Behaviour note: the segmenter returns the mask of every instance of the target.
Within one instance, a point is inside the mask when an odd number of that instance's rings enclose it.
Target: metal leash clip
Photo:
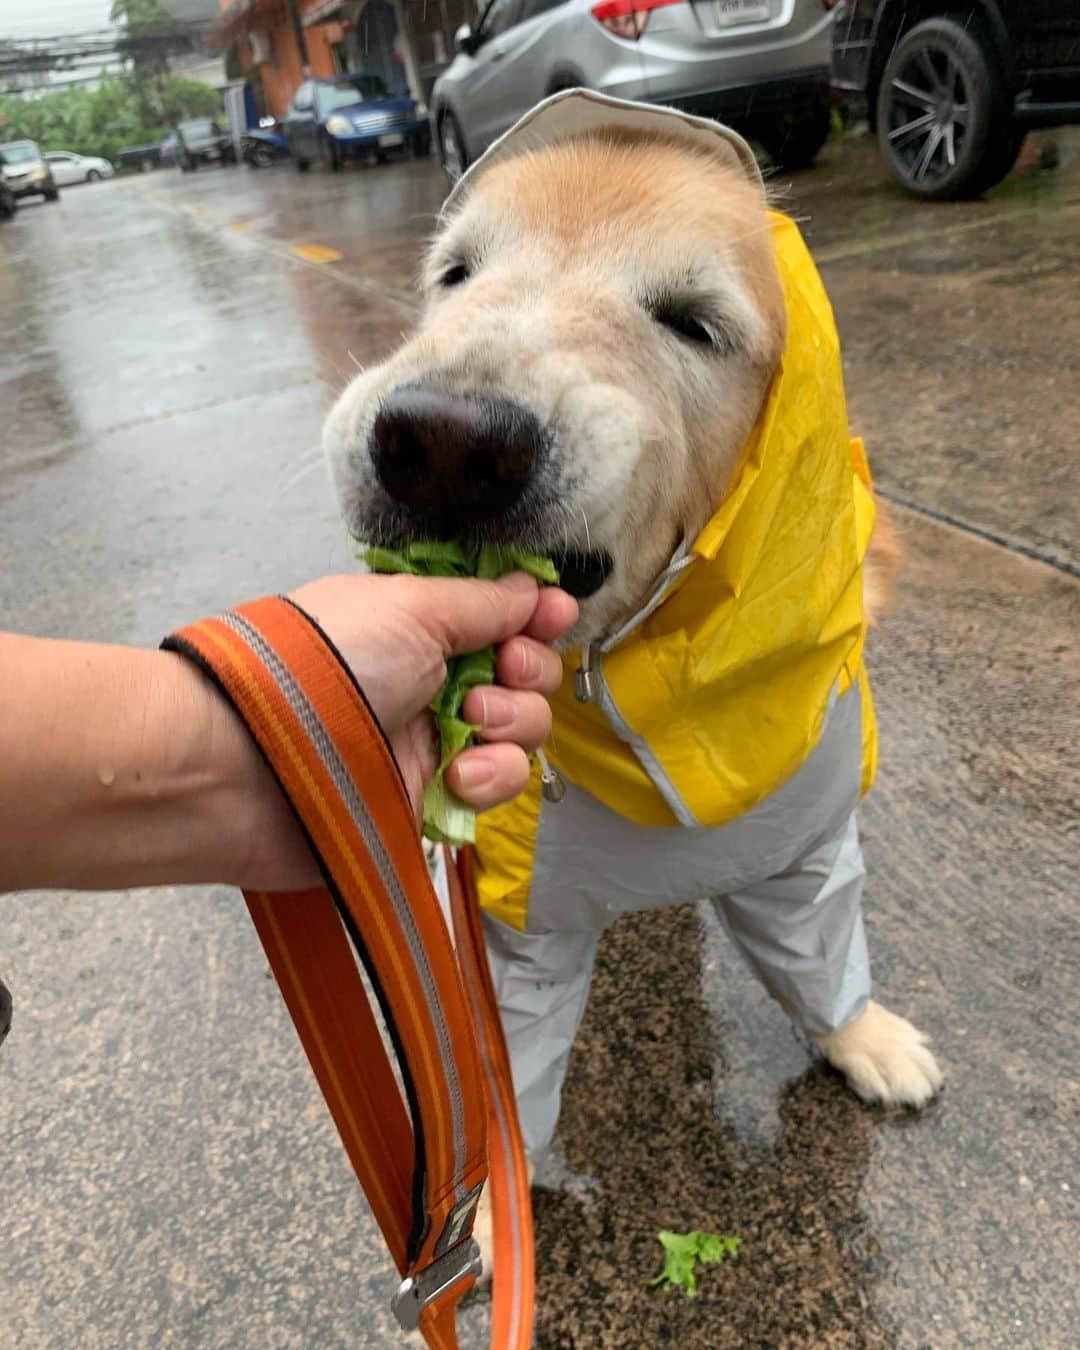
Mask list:
[[[391,1308],[403,1330],[414,1331],[419,1328],[422,1313],[426,1307],[459,1281],[469,1276],[479,1277],[482,1267],[480,1249],[475,1240],[470,1237],[439,1257],[423,1270],[405,1278],[391,1302]]]

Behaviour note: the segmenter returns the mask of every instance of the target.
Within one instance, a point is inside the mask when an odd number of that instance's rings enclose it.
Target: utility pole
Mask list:
[[[390,0],[401,42],[407,83],[411,97],[418,102],[424,101],[424,89],[413,44],[409,20],[403,0]]]

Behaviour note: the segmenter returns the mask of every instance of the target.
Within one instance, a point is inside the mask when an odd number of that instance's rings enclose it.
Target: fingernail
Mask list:
[[[529,645],[522,644],[519,648],[519,677],[526,682],[534,680],[539,677],[541,670],[541,665],[538,653]]]
[[[512,698],[498,691],[486,691],[480,695],[482,708],[481,723],[485,731],[497,732],[511,725],[515,719],[516,706]]]
[[[473,788],[484,785],[493,779],[496,771],[493,763],[488,758],[473,756],[457,761],[457,773],[459,784],[462,788]]]

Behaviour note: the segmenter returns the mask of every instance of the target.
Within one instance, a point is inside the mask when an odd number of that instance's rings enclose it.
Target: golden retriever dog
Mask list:
[[[566,587],[581,599],[580,619],[565,646],[585,648],[616,632],[645,605],[682,542],[694,539],[725,500],[785,348],[787,316],[761,180],[734,154],[723,155],[658,124],[642,130],[613,106],[610,125],[523,148],[471,173],[446,211],[423,268],[423,314],[414,336],[350,383],[327,420],[324,443],[348,526],[361,539],[390,544],[409,538],[478,536],[509,541],[556,557]],[[723,919],[753,969],[825,1057],[866,1101],[920,1107],[939,1089],[943,1077],[920,1031],[870,998],[857,909],[862,876],[853,821],[854,785],[839,817],[806,837],[767,885],[731,884],[717,855],[717,890],[743,890]],[[551,1140],[568,1049],[584,1006],[595,936],[604,923],[567,914],[533,924],[526,933],[492,921],[489,932],[495,982],[504,1013],[527,1146],[533,1156]],[[571,800],[550,808],[585,820],[575,857],[608,830],[637,830],[607,851],[597,842],[595,891],[601,907],[622,851],[631,849],[646,876],[649,849],[677,848],[680,859],[715,832],[665,829],[631,827],[571,785]],[[835,939],[852,980],[801,971],[768,930],[770,905],[786,924],[793,878],[814,878],[795,915],[813,960]],[[893,550],[881,526],[863,574],[868,613],[887,595]],[[842,1013],[803,1014],[824,983]],[[657,901],[693,900],[710,893],[697,886]],[[526,1006],[534,989],[549,990],[551,1007]],[[836,894],[847,895],[843,918],[826,914]]]

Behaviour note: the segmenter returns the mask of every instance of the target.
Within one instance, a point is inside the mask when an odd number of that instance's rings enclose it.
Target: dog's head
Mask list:
[[[508,159],[482,172],[441,228],[428,256],[423,285],[426,304],[418,332],[384,362],[353,379],[327,420],[325,443],[349,528],[366,541],[390,544],[413,538],[475,537],[512,542],[556,557],[566,587],[584,599],[574,642],[595,638],[636,608],[682,538],[694,536],[722,500],[783,348],[784,310],[761,185],[724,159],[679,139],[609,128]]]

